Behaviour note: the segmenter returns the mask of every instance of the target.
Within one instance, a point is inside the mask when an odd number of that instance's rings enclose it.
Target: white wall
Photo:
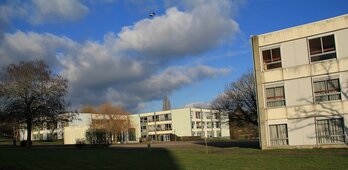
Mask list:
[[[336,32],[336,36],[335,37],[337,53],[337,58],[347,58],[348,56],[348,50],[347,46],[348,42],[348,29],[342,29],[344,30],[340,30]]]
[[[192,135],[191,130],[191,123],[190,112],[190,108],[183,108],[185,109],[180,109],[172,110],[172,129],[174,133],[175,131],[175,135],[180,136],[190,136]]]
[[[305,118],[301,119],[292,119],[288,120],[288,129],[289,145],[316,145],[316,144],[315,123],[314,118]]]
[[[284,86],[286,102],[286,106],[290,106],[303,105],[311,104],[313,103],[313,99],[312,86],[311,78],[307,77],[308,78],[302,78],[289,80],[284,82]]]
[[[135,115],[130,115],[130,117],[132,124],[135,129],[136,135],[136,142],[139,142],[139,140],[141,137],[140,121],[140,117],[139,114],[133,114]]]
[[[64,144],[76,144],[76,140],[81,139],[85,139],[86,137],[86,132],[89,128],[91,123],[91,114],[87,113],[79,113],[76,115],[76,119],[71,122],[70,122],[68,127],[64,127]]]
[[[302,38],[297,40],[285,42],[281,44],[281,54],[282,64],[282,68],[285,68],[297,66],[307,64],[309,64],[308,52],[307,47],[307,42],[306,38]]]

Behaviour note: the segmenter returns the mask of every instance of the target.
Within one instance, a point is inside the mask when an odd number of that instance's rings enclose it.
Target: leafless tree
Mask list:
[[[229,118],[229,124],[240,126],[247,126],[256,127],[258,126],[257,111],[256,93],[256,89],[253,72],[249,70],[248,72],[240,76],[236,81],[231,83],[227,85],[223,93],[214,100],[212,104],[212,108],[220,111],[221,115]]]
[[[82,112],[84,112],[93,113],[92,120],[91,129],[89,130],[97,130],[102,131],[106,133],[107,141],[110,142],[117,141],[117,136],[120,135],[124,136],[128,129],[132,127],[132,123],[130,120],[129,113],[123,110],[123,108],[119,106],[113,106],[110,102],[102,104],[99,107],[95,108],[91,106],[85,106],[82,108]]]
[[[7,116],[8,121],[13,120],[18,121],[19,124],[25,124],[27,131],[27,141],[26,146],[31,147],[31,135],[33,126],[41,124],[49,119],[58,119],[60,114],[64,113],[65,109],[68,104],[65,100],[68,91],[67,80],[61,76],[53,73],[49,67],[42,61],[31,61],[29,62],[22,62],[18,64],[11,64],[5,68],[4,72],[0,79],[0,108]]]

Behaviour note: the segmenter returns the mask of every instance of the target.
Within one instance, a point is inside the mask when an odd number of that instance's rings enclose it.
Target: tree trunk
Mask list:
[[[26,147],[29,148],[31,147],[31,138],[32,126],[32,122],[30,118],[28,118],[26,124],[27,122],[27,136]]]

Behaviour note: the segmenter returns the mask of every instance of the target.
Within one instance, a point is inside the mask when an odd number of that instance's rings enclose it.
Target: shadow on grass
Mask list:
[[[260,149],[259,145],[259,141],[257,140],[251,140],[249,141],[207,141],[207,145],[213,147],[225,148],[232,147],[247,148]],[[205,142],[203,141],[198,141],[193,143],[196,143],[194,144],[205,145]]]
[[[146,148],[129,148],[125,147],[101,148],[76,148],[71,145],[69,146],[57,145],[55,146],[35,146],[29,149],[19,147],[3,146],[0,147],[0,170],[35,169],[180,169],[176,163],[176,161],[172,154],[169,150],[162,148],[151,148],[151,152]]]

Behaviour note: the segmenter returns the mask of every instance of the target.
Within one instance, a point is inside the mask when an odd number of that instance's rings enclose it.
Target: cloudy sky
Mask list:
[[[69,81],[69,94],[67,98],[71,103],[71,108],[78,108],[82,105],[96,105],[108,101],[122,106],[132,113],[161,110],[161,100],[164,95],[170,96],[172,108],[203,105],[209,103],[222,91],[227,83],[235,80],[239,75],[252,68],[252,57],[250,45],[250,36],[260,34],[316,21],[348,13],[348,3],[344,0],[283,1],[275,0],[168,0],[159,1],[148,0],[32,0],[0,0],[0,67],[4,67],[11,63],[39,59],[45,60],[55,72],[65,76]],[[156,12],[154,18],[148,15],[152,12]]]

